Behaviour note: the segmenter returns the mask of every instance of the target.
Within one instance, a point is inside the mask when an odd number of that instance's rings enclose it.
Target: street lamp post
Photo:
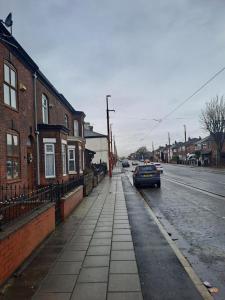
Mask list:
[[[109,173],[109,177],[112,177],[112,167],[111,162],[110,145],[110,132],[109,117],[109,113],[110,111],[114,111],[115,113],[115,110],[110,110],[108,107],[108,98],[112,97],[110,96],[112,95],[106,95],[106,109],[107,125],[107,132],[108,148],[108,157]]]

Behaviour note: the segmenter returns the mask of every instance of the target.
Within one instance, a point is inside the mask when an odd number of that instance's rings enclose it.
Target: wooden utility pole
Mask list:
[[[168,138],[169,148],[168,159],[168,163],[170,160],[170,133],[168,131]]]
[[[184,126],[184,133],[185,147],[185,161],[187,157],[187,152],[186,143],[187,139],[186,132],[186,125],[182,125]]]
[[[111,166],[112,170],[114,165],[113,164],[113,153],[112,138],[112,124],[110,124],[110,152],[111,162]]]
[[[154,143],[152,141],[152,148],[153,158],[153,162],[154,160]]]

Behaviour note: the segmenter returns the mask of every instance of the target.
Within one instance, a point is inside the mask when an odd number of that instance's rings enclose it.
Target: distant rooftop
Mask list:
[[[84,137],[87,138],[107,138],[107,135],[106,135],[93,131],[93,126],[90,125],[90,123],[85,123],[84,128]]]

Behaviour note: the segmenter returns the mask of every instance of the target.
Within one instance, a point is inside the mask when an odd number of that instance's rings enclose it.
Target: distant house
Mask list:
[[[93,131],[93,126],[90,125],[90,123],[85,123],[84,128],[84,136],[86,140],[86,148],[95,152],[94,158],[93,158],[92,162],[95,163],[99,164],[100,163],[106,163],[108,168],[108,144],[107,135],[106,135]]]
[[[215,165],[216,163],[216,158],[217,154],[216,145],[212,136],[211,137],[210,135],[205,138],[201,140],[199,140],[196,144],[196,151],[198,151],[200,155],[200,160],[203,166],[204,165]],[[222,153],[221,154],[221,161],[224,166],[225,162],[225,144],[224,144]]]

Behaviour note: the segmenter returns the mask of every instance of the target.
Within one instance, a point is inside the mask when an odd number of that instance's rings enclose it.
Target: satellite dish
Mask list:
[[[8,13],[10,14],[6,17],[5,22],[4,22],[7,27],[11,27],[13,24],[12,17],[12,13]]]

